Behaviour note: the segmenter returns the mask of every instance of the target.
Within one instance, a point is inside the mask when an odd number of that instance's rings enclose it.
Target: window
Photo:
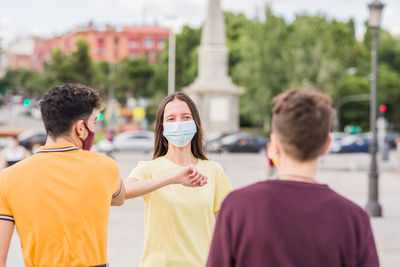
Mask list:
[[[154,48],[154,40],[151,38],[146,38],[144,41],[144,47],[149,49]]]
[[[104,44],[104,38],[101,37],[97,39],[98,46],[103,46]]]
[[[129,47],[132,48],[138,48],[139,46],[139,44],[137,40],[130,40],[129,43]]]
[[[159,39],[158,44],[158,48],[160,49],[164,49],[165,47],[165,39]]]
[[[117,45],[118,45],[119,41],[120,40],[116,37],[114,40],[114,44]]]

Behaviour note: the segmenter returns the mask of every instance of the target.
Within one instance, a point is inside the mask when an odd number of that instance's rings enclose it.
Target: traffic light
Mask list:
[[[32,106],[31,105],[31,100],[30,99],[26,99],[23,101],[23,105],[26,107]]]
[[[380,113],[385,114],[387,110],[387,109],[386,105],[381,105],[379,108]]]
[[[100,112],[97,116],[97,121],[98,121],[100,122],[104,120],[104,115],[101,113]]]

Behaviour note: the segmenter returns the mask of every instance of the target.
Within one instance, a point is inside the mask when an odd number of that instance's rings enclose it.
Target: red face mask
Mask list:
[[[84,141],[81,137],[80,139],[82,142],[82,149],[90,151],[93,145],[95,137],[95,132],[90,130],[87,126],[85,122],[84,124],[89,133],[86,139]]]

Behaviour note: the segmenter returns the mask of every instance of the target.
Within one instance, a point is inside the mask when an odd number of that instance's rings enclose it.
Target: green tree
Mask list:
[[[288,34],[288,28],[283,19],[274,15],[270,9],[266,9],[266,21],[264,22],[258,20],[248,21],[245,26],[245,30],[240,41],[241,61],[237,63],[233,71],[233,80],[246,88],[246,92],[241,96],[240,103],[240,117],[242,126],[256,126],[262,129],[270,114],[270,103],[272,96],[287,88],[288,80],[286,50]]]
[[[150,96],[148,88],[151,79],[154,73],[153,67],[146,58],[142,58],[134,59],[124,58],[116,67],[116,73],[114,83],[116,91],[116,95],[117,99],[121,100],[125,100],[127,93],[135,97],[144,96]]]
[[[240,51],[241,49],[240,44],[240,40],[243,35],[247,25],[248,21],[244,14],[240,13],[241,14],[234,14],[230,12],[225,12],[226,33],[226,37],[227,45],[229,49],[229,74],[232,75],[233,70],[237,64],[241,61],[241,56]]]
[[[17,69],[11,69],[7,71],[2,79],[0,79],[0,88],[2,88],[4,92],[9,92],[13,94],[19,94],[23,95],[27,97],[31,97],[40,98],[43,93],[47,91],[49,83],[45,76],[39,72],[23,68]]]
[[[46,74],[52,82],[57,84],[70,82],[77,83],[81,83],[89,86],[92,84],[94,75],[93,63],[89,55],[89,46],[87,42],[83,39],[79,39],[76,44],[78,48],[71,55],[67,55],[62,52],[60,48],[56,48],[52,53],[50,61],[44,63],[44,68]]]
[[[89,54],[89,44],[83,39],[78,39],[76,43],[77,49],[70,55],[69,60],[69,68],[75,81],[88,85],[92,84],[94,74],[93,65],[91,58]]]
[[[93,65],[93,78],[92,85],[95,89],[99,91],[102,96],[107,96],[111,85],[110,78],[110,71],[111,65],[109,62],[105,61],[101,61],[96,63]]]

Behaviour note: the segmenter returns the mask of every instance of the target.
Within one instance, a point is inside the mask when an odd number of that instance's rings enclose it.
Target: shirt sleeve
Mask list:
[[[376,247],[374,238],[370,221],[369,217],[366,213],[365,216],[365,221],[362,229],[363,231],[360,236],[360,245],[359,258],[359,262],[357,266],[362,267],[374,267],[379,266],[379,260]]]
[[[129,178],[135,178],[139,180],[146,180],[151,179],[151,173],[148,168],[145,162],[144,161],[140,161],[136,167],[131,171],[128,177]]]
[[[7,188],[6,187],[5,179],[0,172],[0,218],[1,220],[5,220],[14,221],[13,215],[6,196],[8,192]]]
[[[232,192],[232,187],[228,179],[227,178],[223,169],[218,163],[217,166],[215,181],[215,192],[214,199],[213,212],[215,213],[219,211],[222,203],[226,196],[231,192]]]
[[[122,186],[122,179],[121,179],[118,165],[115,163],[113,167],[112,182],[113,193],[112,198],[116,198],[120,194]]]
[[[229,212],[225,205],[228,200],[226,200],[222,205],[219,216],[218,216],[214,232],[207,263],[206,267],[229,267],[234,266],[234,257],[231,245],[233,244],[232,239],[231,232],[232,234],[231,225],[231,219],[229,215]]]

